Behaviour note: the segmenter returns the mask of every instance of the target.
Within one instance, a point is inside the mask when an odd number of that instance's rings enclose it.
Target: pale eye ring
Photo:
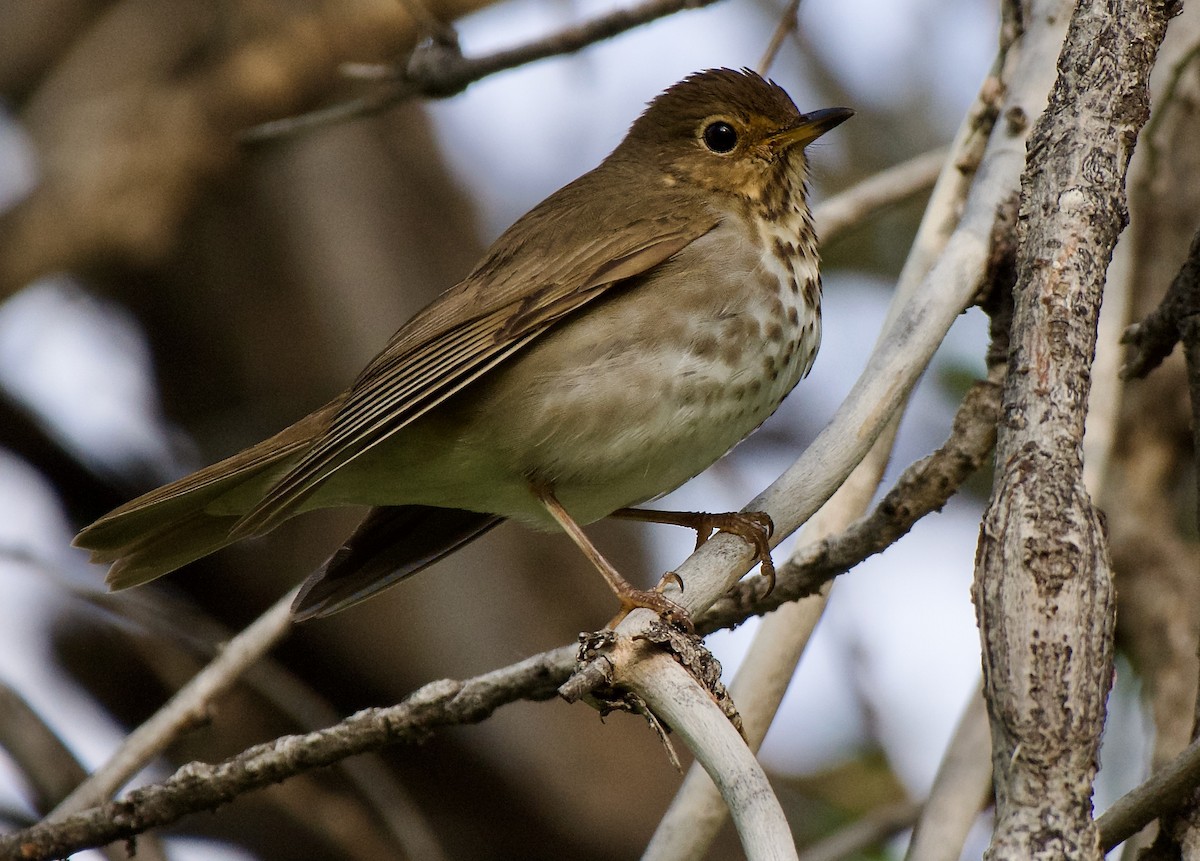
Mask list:
[[[718,154],[726,154],[730,152],[738,145],[738,133],[729,122],[722,120],[716,120],[705,127],[702,133],[701,138],[705,146],[712,152]]]

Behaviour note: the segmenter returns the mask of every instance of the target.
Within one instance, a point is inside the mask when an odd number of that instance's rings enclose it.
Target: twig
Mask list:
[[[128,736],[114,755],[55,808],[47,819],[53,822],[110,798],[127,780],[184,732],[203,719],[211,702],[232,686],[243,673],[277,643],[291,626],[290,606],[296,592],[295,588],[278,601],[259,618],[230,641],[220,655],[178,691],[163,707]]]
[[[918,820],[904,861],[959,861],[970,829],[990,797],[992,772],[990,734],[986,709],[981,689],[978,684],[974,689],[940,765],[929,796]]]
[[[564,647],[462,682],[442,680],[421,687],[397,706],[364,710],[334,726],[311,733],[283,737],[254,747],[218,764],[190,763],[161,783],[136,789],[121,799],[71,814],[59,822],[43,822],[23,831],[0,836],[0,857],[18,859],[55,859],[83,849],[128,838],[151,828],[168,824],[191,812],[214,809],[246,791],[262,788],[299,773],[333,764],[344,758],[392,744],[425,740],[434,729],[449,725],[481,722],[501,706],[518,699],[544,700],[553,697],[557,686],[566,678],[574,661],[574,647]]]
[[[22,770],[33,792],[31,800],[35,809],[41,811],[47,810],[68,794],[72,787],[85,777],[86,773],[63,743],[21,695],[8,684],[0,682],[0,746]]]
[[[794,673],[795,667],[824,610],[827,594],[823,593],[784,606],[763,622],[728,691],[742,718],[744,736],[751,752],[758,750]],[[706,770],[698,764],[693,764],[643,854],[642,861],[702,858],[728,818],[730,808],[722,803],[719,791]]]
[[[909,466],[872,512],[838,535],[803,548],[777,569],[777,586],[768,596],[765,580],[758,576],[740,581],[697,622],[697,630],[702,633],[733,625],[750,616],[768,612],[783,604],[815,593],[822,585],[875,553],[881,552],[906,533],[922,517],[941,508],[971,474],[988,458],[994,444],[1000,405],[1000,387],[994,379],[976,382],[963,398],[946,443],[933,454]]]
[[[181,599],[173,599],[162,591],[136,590],[116,595],[81,589],[74,592],[77,598],[92,603],[106,613],[116,613],[153,636],[167,639],[195,655],[197,660],[211,662],[219,650],[214,645],[235,639],[227,629]],[[370,814],[386,828],[395,844],[407,857],[434,860],[445,858],[445,852],[412,796],[378,756],[360,756],[345,760],[338,765],[353,790],[366,804]],[[257,662],[245,664],[239,682],[304,731],[334,724],[343,717],[307,684],[265,653]]]
[[[913,802],[897,802],[873,810],[833,834],[802,850],[798,861],[843,861],[843,859],[859,857],[868,850],[912,826],[921,810],[921,805]]]
[[[375,114],[402,101],[416,97],[445,98],[463,91],[468,85],[490,75],[553,56],[566,55],[681,10],[702,8],[717,0],[649,0],[640,6],[617,10],[518,47],[475,58],[464,57],[454,49],[436,43],[419,48],[412,58],[407,69],[396,74],[396,80],[379,86],[361,97],[297,116],[271,121],[247,128],[238,136],[246,144],[294,134],[332,123]]]
[[[1172,351],[1183,335],[1183,328],[1187,320],[1200,315],[1200,229],[1192,239],[1187,259],[1176,276],[1158,308],[1141,322],[1128,326],[1121,340],[1130,347],[1128,359],[1121,371],[1122,379],[1143,378],[1158,366]]]
[[[767,76],[786,37],[797,30],[798,24],[797,15],[801,0],[789,0],[782,13],[763,56],[756,68],[760,75]]]
[[[945,147],[938,147],[879,172],[817,206],[814,215],[814,225],[824,247],[838,239],[847,231],[886,206],[901,202],[926,190],[934,184],[946,163],[949,150]]]
[[[37,811],[46,811],[67,795],[74,786],[86,776],[86,772],[63,742],[19,693],[8,685],[0,681],[0,747],[10,756],[34,791],[33,805]],[[138,858],[144,861],[159,861],[165,857],[157,840],[145,839],[138,843]],[[121,847],[105,847],[104,854],[113,861],[122,861],[128,855]]]
[[[1196,739],[1170,763],[1153,774],[1144,782],[1114,802],[1096,821],[1101,848],[1107,852],[1135,834],[1155,819],[1176,809],[1200,783],[1200,739]]]

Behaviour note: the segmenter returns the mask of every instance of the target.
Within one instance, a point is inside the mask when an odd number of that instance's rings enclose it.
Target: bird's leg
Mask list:
[[[621,612],[609,622],[608,627],[614,627],[632,610],[638,608],[650,609],[668,621],[680,624],[691,631],[693,626],[687,612],[680,606],[663,595],[661,590],[667,578],[654,590],[640,590],[629,583],[599,551],[557,499],[549,486],[533,484],[531,488],[536,497],[577,546],[599,571],[621,603]]]
[[[765,512],[740,512],[718,513],[667,511],[637,508],[622,508],[613,512],[610,516],[624,519],[681,526],[693,529],[697,532],[696,549],[705,543],[715,529],[737,535],[754,548],[756,560],[761,563],[762,572],[768,583],[767,595],[773,590],[775,583],[775,569],[768,544],[775,528],[771,519]]]

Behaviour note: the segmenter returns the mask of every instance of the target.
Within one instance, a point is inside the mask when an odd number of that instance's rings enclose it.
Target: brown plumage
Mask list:
[[[346,504],[379,505],[347,545],[309,583],[296,608],[301,616],[324,614],[349,605],[436,560],[507,517],[544,529],[586,523],[668,491],[703,469],[761,423],[810,366],[819,340],[819,289],[815,244],[804,194],[804,145],[851,115],[845,108],[801,115],[781,88],[747,71],[714,70],[693,75],[654,100],[602,165],[550,196],[499,237],[473,272],[402,327],[345,394],[269,440],[116,509],[81,532],[75,542],[110,567],[109,585],[122,589],[152,579],[240,538],[263,533],[303,510]],[[597,561],[625,605],[669,609],[665,600],[632,589]]]

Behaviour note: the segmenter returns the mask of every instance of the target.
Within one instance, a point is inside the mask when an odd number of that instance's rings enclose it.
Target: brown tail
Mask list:
[[[229,532],[244,512],[256,504],[271,485],[304,453],[337,406],[334,402],[270,438],[227,459],[146,494],[110,512],[80,532],[72,543],[91,552],[92,561],[112,563],[106,581],[116,591],[147,582],[234,542]]]
[[[483,534],[504,520],[497,515],[419,505],[375,507],[341,548],[319,569],[307,579],[293,605],[293,613],[297,621],[328,615],[358,603],[430,565]]]

